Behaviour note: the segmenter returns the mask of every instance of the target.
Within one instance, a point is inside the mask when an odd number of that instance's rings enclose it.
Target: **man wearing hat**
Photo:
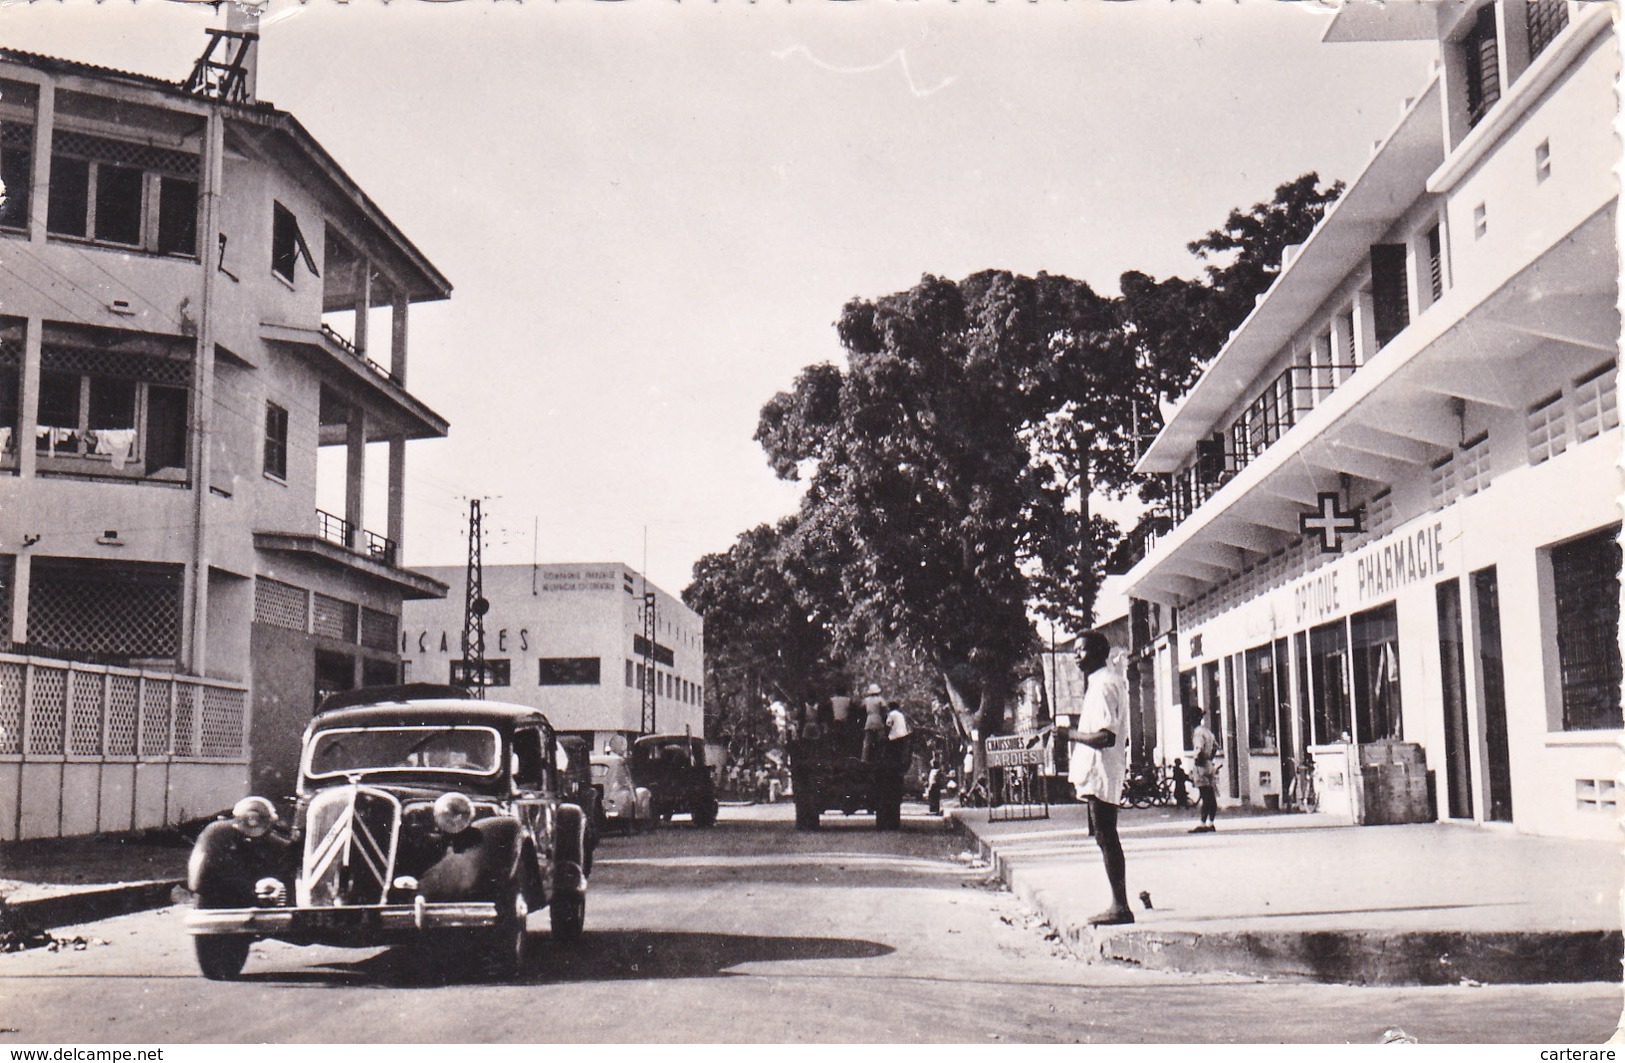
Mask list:
[[[863,706],[865,713],[864,731],[861,758],[865,762],[870,762],[878,757],[883,746],[887,732],[886,716],[887,708],[880,686],[876,683],[870,683],[864,692]]]

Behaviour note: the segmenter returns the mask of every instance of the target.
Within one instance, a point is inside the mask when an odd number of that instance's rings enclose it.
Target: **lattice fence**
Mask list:
[[[240,761],[246,758],[245,727],[249,703],[245,688],[189,677],[175,677],[108,667],[46,660],[0,654],[0,754],[31,756],[107,757],[152,760],[172,757]]]
[[[23,720],[23,688],[25,675],[22,667],[0,662],[0,754],[18,755],[22,750],[23,740],[22,728]]]
[[[75,756],[100,756],[102,752],[102,731],[104,672],[71,672],[69,681],[71,711],[69,732],[68,753]]]
[[[111,673],[108,677],[108,705],[106,753],[111,756],[135,756],[137,748],[139,682],[135,676]]]

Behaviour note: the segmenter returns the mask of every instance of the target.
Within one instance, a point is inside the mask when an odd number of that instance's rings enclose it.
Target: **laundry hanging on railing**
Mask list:
[[[127,461],[133,456],[133,448],[136,436],[136,430],[132,428],[124,429],[103,429],[95,431],[95,454],[110,457],[113,469],[123,470]]]

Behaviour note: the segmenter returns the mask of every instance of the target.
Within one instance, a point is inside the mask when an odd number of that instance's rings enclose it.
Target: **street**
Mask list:
[[[0,956],[0,1041],[9,1042],[976,1042],[1378,1042],[1395,1027],[1424,1042],[1591,1042],[1611,1036],[1619,1013],[1619,989],[1613,985],[1369,988],[1264,981],[1237,975],[1190,976],[1081,961],[1067,954],[1013,897],[990,886],[955,832],[909,805],[900,834],[876,834],[868,817],[827,817],[820,833],[795,832],[790,805],[724,808],[718,827],[704,832],[681,822],[630,838],[607,838],[598,851],[582,941],[565,949],[547,941],[545,913],[533,915],[539,947],[525,978],[500,984],[414,965],[410,950],[298,948],[274,942],[256,944],[241,982],[216,984],[200,978],[174,906],[56,932],[95,940],[84,951],[32,951]]]

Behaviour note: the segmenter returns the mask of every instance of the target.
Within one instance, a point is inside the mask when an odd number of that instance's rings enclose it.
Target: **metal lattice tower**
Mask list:
[[[470,499],[469,536],[464,623],[461,646],[466,671],[465,684],[475,698],[484,700],[486,683],[485,642],[483,618],[490,605],[483,595],[481,551],[482,529],[481,503],[479,499]]]
[[[646,589],[643,598],[644,658],[644,681],[642,695],[641,734],[655,734],[656,716],[656,675],[655,671],[656,599],[655,593]]]

